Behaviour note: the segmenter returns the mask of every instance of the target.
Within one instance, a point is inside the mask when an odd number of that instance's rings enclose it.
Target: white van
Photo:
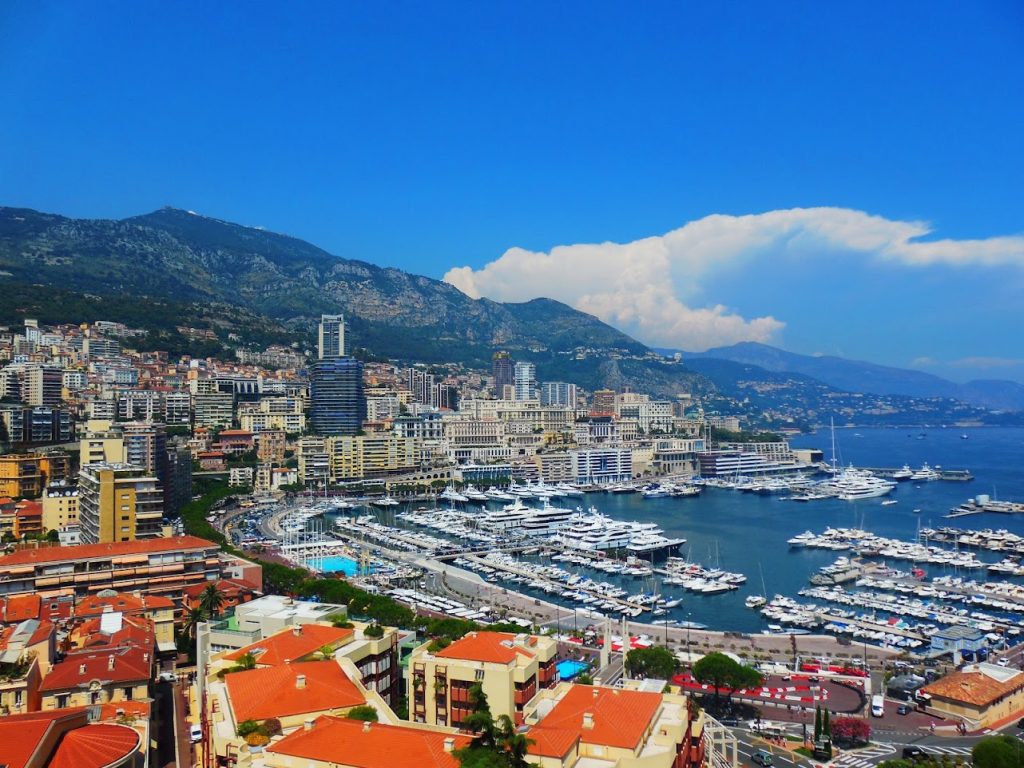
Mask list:
[[[201,725],[197,724],[192,724],[190,727],[190,740],[193,744],[201,742],[203,738],[203,734]]]
[[[884,697],[879,694],[872,695],[871,704],[871,716],[880,718],[884,716]]]

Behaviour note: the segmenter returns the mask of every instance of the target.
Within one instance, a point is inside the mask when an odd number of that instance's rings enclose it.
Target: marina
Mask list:
[[[931,521],[963,500],[955,484],[888,478],[893,489],[881,496],[848,499],[821,493],[815,484],[840,479],[845,469],[831,475],[794,474],[784,478],[760,478],[749,483],[733,478],[647,483],[598,492],[565,484],[517,483],[502,489],[449,488],[434,505],[404,503],[380,507],[356,500],[326,510],[324,530],[349,541],[349,557],[361,548],[388,549],[452,563],[496,585],[596,616],[625,617],[668,627],[702,624],[718,629],[757,633],[822,632],[909,651],[934,627],[976,623],[1004,642],[1016,642],[1024,597],[1015,581],[1024,575],[1017,558],[1024,549],[1024,527],[981,495],[975,498],[977,526],[941,527]],[[1022,430],[981,430],[969,441],[947,441],[947,454],[922,440],[908,441],[896,430],[865,430],[868,438],[855,441],[857,450],[870,449],[870,456],[843,457],[857,465],[875,465],[891,448],[927,449],[927,455],[892,456],[910,468],[968,464],[954,453],[992,449],[978,465],[977,482],[1012,496],[1024,497],[1024,488],[1010,465],[1024,450],[994,451],[1002,443],[984,438],[1024,434]],[[885,613],[891,597],[910,599],[921,615],[895,618]],[[650,535],[670,543],[658,552],[631,551],[627,544]],[[700,495],[672,496],[664,486],[700,488]],[[811,504],[784,504],[798,494],[821,495]],[[818,446],[826,433],[797,438]],[[872,444],[872,437],[889,442],[889,447]]]

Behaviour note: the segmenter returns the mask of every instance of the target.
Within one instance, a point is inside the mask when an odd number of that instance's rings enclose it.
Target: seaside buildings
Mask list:
[[[318,329],[318,356],[320,360],[342,357],[345,353],[345,331],[344,316],[340,314],[334,315],[322,314]]]
[[[163,493],[156,478],[139,465],[116,463],[94,463],[83,466],[79,475],[78,521],[81,529],[81,539],[84,544],[93,544],[151,539],[161,536],[163,532]]]
[[[354,358],[339,357],[320,360],[310,368],[310,423],[316,433],[324,436],[355,435],[361,430],[366,414],[366,404],[363,389],[363,364]]]

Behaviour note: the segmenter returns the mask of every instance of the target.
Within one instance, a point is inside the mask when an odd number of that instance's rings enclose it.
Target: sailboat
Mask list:
[[[760,560],[758,564],[762,587],[762,593],[759,595],[751,595],[746,598],[745,603],[746,607],[753,609],[757,609],[767,604],[766,591],[763,575],[763,571]]]

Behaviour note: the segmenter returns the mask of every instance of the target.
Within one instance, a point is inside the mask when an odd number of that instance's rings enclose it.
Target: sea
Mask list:
[[[746,574],[747,582],[738,591],[702,596],[668,585],[660,593],[683,598],[683,604],[664,617],[704,624],[713,629],[758,633],[768,624],[759,612],[746,607],[743,600],[753,594],[796,596],[817,569],[833,562],[843,552],[791,548],[786,540],[808,529],[820,534],[826,527],[859,527],[887,537],[914,540],[919,528],[948,525],[969,529],[1002,528],[1024,535],[1024,515],[983,514],[950,520],[942,519],[953,507],[981,494],[999,499],[1024,502],[1024,428],[847,428],[835,430],[836,464],[878,468],[919,467],[924,464],[949,470],[969,470],[973,481],[902,482],[890,497],[899,503],[883,507],[881,498],[846,501],[830,499],[799,503],[782,498],[707,487],[698,498],[646,498],[638,494],[588,494],[583,502],[616,519],[656,522],[668,536],[687,539],[679,554],[694,562]],[[822,449],[827,460],[832,460],[832,434],[829,429],[792,438],[792,447]],[[631,592],[652,591],[653,583],[582,570],[580,574],[620,584]],[[995,553],[978,552],[981,560],[996,562],[1003,558]],[[929,577],[947,572],[942,566],[924,566]],[[985,580],[985,570],[961,574]],[[890,564],[907,571],[911,563],[895,561]],[[570,570],[580,570],[568,564],[555,563]],[[550,601],[552,597],[539,592],[535,595]]]

